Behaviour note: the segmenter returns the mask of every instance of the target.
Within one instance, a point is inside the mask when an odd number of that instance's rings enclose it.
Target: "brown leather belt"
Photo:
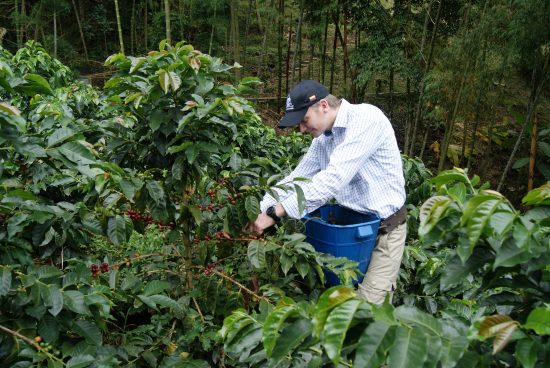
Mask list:
[[[378,232],[381,234],[387,234],[400,225],[406,222],[407,211],[404,204],[399,210],[387,218],[381,221]]]

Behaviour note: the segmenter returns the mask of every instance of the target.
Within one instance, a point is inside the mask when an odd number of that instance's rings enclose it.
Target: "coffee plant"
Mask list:
[[[159,49],[139,58],[115,53],[105,61],[114,74],[101,90],[74,80],[69,69],[47,54],[39,44],[31,41],[13,55],[0,47],[0,314],[0,360],[5,367],[154,367],[383,365],[468,366],[509,365],[544,366],[548,347],[548,186],[539,187],[524,198],[529,209],[521,214],[497,193],[480,186],[457,168],[433,179],[420,160],[402,156],[407,184],[410,238],[401,275],[402,290],[395,296],[400,307],[371,305],[357,298],[351,286],[358,276],[355,262],[316,252],[305,240],[301,221],[286,220],[261,236],[243,230],[257,215],[262,194],[274,191],[276,183],[296,165],[311,141],[297,132],[281,136],[264,125],[247,98],[260,82],[254,77],[233,81],[233,67],[184,43],[159,45]],[[327,269],[339,276],[344,285],[328,289],[324,283]],[[299,180],[278,187],[299,186]]]

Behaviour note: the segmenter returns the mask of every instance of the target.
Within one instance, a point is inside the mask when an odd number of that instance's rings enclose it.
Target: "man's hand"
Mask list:
[[[261,234],[265,231],[264,230],[274,225],[275,221],[271,217],[264,213],[260,213],[256,219],[255,221],[251,222],[246,226],[245,230],[256,232],[257,234]]]

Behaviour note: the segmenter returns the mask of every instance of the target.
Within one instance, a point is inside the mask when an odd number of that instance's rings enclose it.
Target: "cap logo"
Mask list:
[[[290,95],[289,94],[286,100],[286,108],[287,112],[289,110],[294,110],[294,106],[291,99]]]
[[[316,95],[313,95],[309,97],[309,100],[312,101],[316,100]]]

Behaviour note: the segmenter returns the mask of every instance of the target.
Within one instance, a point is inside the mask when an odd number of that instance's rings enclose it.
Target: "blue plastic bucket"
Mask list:
[[[304,217],[307,241],[319,252],[332,254],[336,257],[345,257],[359,263],[358,270],[364,274],[367,270],[371,257],[372,252],[376,244],[377,235],[380,222],[380,218],[372,214],[364,214],[356,212],[338,205],[325,205]],[[334,286],[340,283],[339,278],[331,272],[325,272],[328,285]],[[362,281],[362,278],[357,281]]]

